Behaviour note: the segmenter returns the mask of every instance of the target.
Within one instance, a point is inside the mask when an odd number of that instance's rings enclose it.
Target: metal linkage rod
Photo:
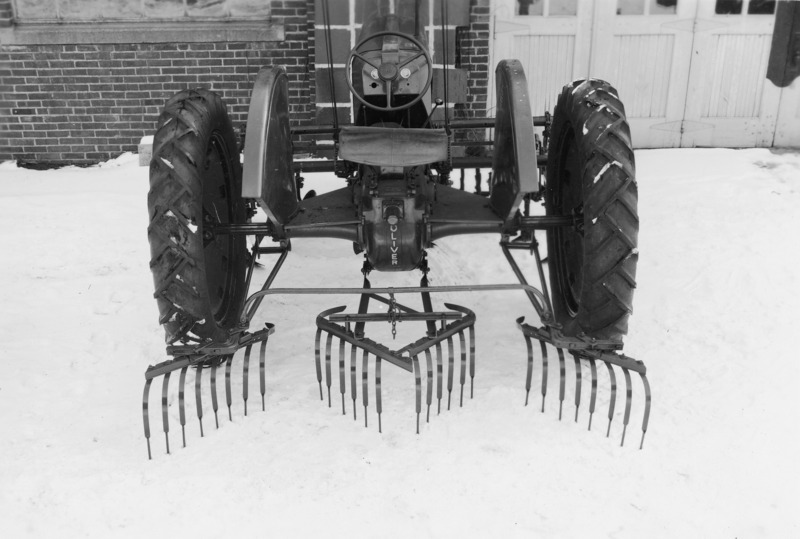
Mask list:
[[[330,20],[328,5],[327,1],[321,2],[324,28],[326,38],[325,43],[328,62],[328,80],[330,88],[333,107],[334,137],[338,134],[339,127],[338,124],[338,113],[335,86],[333,62],[332,52]]]
[[[462,314],[449,312],[418,312],[416,313],[401,313],[393,315],[386,313],[346,313],[329,315],[328,320],[336,322],[387,322],[393,319],[407,321],[425,321],[448,320],[458,320],[462,318]]]
[[[512,270],[525,290],[533,306],[543,323],[549,323],[552,319],[552,309],[549,298],[547,295],[532,287],[528,283],[522,271],[519,267],[516,261],[509,251],[509,247],[506,243],[501,243],[501,248]],[[543,284],[546,281],[542,280]],[[541,270],[541,263],[539,267]]]
[[[425,287],[390,287],[368,288],[266,288],[251,295],[245,303],[245,311],[248,311],[255,302],[268,295],[340,295],[363,294],[403,294],[429,292],[434,293],[445,292],[449,293],[456,292],[516,291],[521,290],[533,294],[543,306],[546,302],[543,293],[534,287],[527,284],[480,284],[476,285],[456,285]],[[545,310],[544,315],[550,316],[549,312]]]
[[[258,309],[262,300],[264,294],[269,289],[286,259],[288,255],[288,249],[281,251],[280,255],[263,286],[261,292],[253,295],[248,299],[243,309],[243,313],[241,323],[242,327],[248,327],[250,322]]]
[[[455,169],[491,169],[493,166],[493,158],[490,156],[465,156],[463,157],[451,157],[450,164],[450,168]],[[335,172],[335,162],[332,160],[299,160],[292,163],[295,171],[310,173],[319,172]],[[536,158],[538,167],[547,165],[547,156],[539,155]]]
[[[462,129],[481,129],[494,128],[495,124],[495,118],[476,118],[474,119],[450,119],[450,126],[451,130]],[[295,127],[291,130],[292,135],[306,135],[329,134],[334,134],[337,128],[332,125],[299,126]],[[547,116],[532,116],[532,122],[534,126],[539,127],[545,126],[547,121]]]

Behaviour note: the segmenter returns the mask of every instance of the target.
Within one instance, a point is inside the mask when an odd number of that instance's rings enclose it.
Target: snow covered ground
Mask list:
[[[514,324],[516,316],[536,317],[522,293],[470,294],[446,297],[477,311],[477,370],[474,399],[424,424],[421,435],[414,434],[413,377],[385,366],[383,434],[377,433],[372,405],[369,429],[334,408],[320,403],[313,363],[314,315],[333,304],[356,304],[353,297],[273,297],[263,305],[256,322],[273,321],[278,329],[269,344],[266,413],[251,399],[249,417],[243,418],[241,400],[234,400],[234,422],[221,415],[219,431],[207,414],[205,439],[199,437],[192,398],[188,399],[187,449],[180,448],[176,388],[171,401],[173,455],[166,455],[160,430],[160,378],[151,390],[154,460],[148,461],[142,432],[140,403],[146,366],[163,360],[163,333],[157,324],[146,236],[147,169],[131,154],[97,167],[39,172],[0,164],[0,359],[0,528],[3,537],[221,537],[259,534],[270,537],[484,537],[799,537],[800,478],[797,386],[800,368],[793,339],[800,320],[800,155],[764,150],[697,149],[637,151],[641,225],[638,286],[625,352],[646,362],[653,391],[653,410],[644,450],[638,451],[641,400],[636,399],[627,444],[620,448],[621,420],[615,417],[611,439],[605,438],[606,387],[590,433],[585,403],[575,424],[570,376],[563,422],[557,421],[557,376],[552,376],[546,414],[538,411],[538,394],[524,407],[525,343]],[[432,284],[515,282],[493,236],[447,238],[430,254]],[[298,240],[274,286],[360,285],[360,259],[345,242]],[[419,275],[373,274],[373,286],[414,285]],[[399,340],[417,338],[420,327],[401,324]],[[334,186],[335,178],[310,179],[316,187]]]

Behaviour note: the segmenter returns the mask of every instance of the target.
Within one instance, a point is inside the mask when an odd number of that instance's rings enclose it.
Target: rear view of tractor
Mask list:
[[[397,0],[371,5],[358,41],[345,60],[347,83],[355,105],[353,124],[291,128],[287,78],[281,67],[264,67],[256,78],[248,113],[243,162],[224,103],[210,90],[185,90],[168,101],[159,119],[150,170],[149,229],[155,293],[170,359],[147,368],[143,402],[144,431],[150,449],[149,394],[153,379],[161,378],[162,424],[169,453],[170,375],[178,370],[179,421],[185,446],[187,374],[194,387],[194,405],[201,435],[208,398],[218,427],[217,373],[224,367],[225,403],[231,420],[233,358],[241,351],[241,389],[246,416],[253,346],[258,350],[258,384],[264,409],[267,341],[277,328],[272,323],[252,330],[250,324],[261,304],[275,294],[358,295],[357,311],[335,306],[316,316],[315,362],[320,398],[332,405],[331,387],[340,392],[342,413],[363,407],[365,426],[371,397],[382,429],[381,368],[398,367],[413,375],[417,433],[421,418],[450,407],[454,397],[462,405],[468,375],[471,398],[476,362],[475,315],[468,307],[448,303],[435,311],[433,299],[437,293],[514,290],[527,295],[540,319],[535,325],[516,319],[527,346],[526,405],[536,371],[540,373],[543,412],[549,378],[558,366],[559,418],[566,398],[567,353],[575,365],[575,419],[581,404],[584,369],[589,369],[589,429],[598,399],[598,379],[609,380],[608,434],[616,411],[618,368],[624,376],[623,442],[631,414],[634,382],[630,373],[639,374],[643,393],[642,444],[649,420],[650,392],[644,364],[621,353],[635,287],[638,223],[634,157],[624,107],[610,84],[597,80],[576,81],[564,87],[552,115],[532,116],[525,75],[518,60],[501,60],[496,67],[496,115],[494,119],[453,120],[445,105],[442,120],[434,120],[434,110],[448,99],[446,80],[441,97],[432,95],[433,60],[420,23],[419,2]],[[427,256],[436,256],[435,242],[447,236],[493,232],[520,284],[429,286]],[[295,240],[329,237],[364,258],[362,274],[353,288],[271,288]],[[395,325],[409,320],[425,324],[420,338],[394,350],[368,336],[368,327],[376,323]],[[454,157],[451,150],[457,131],[486,128],[493,133],[491,157]],[[329,136],[335,152],[331,160],[296,160],[291,135]],[[302,172],[327,172],[342,178],[341,188],[322,194],[301,196]],[[420,271],[419,287],[372,287],[369,278],[372,271]],[[464,191],[464,169],[491,168],[489,193]],[[259,290],[251,292],[257,261],[272,268]],[[417,309],[400,300],[410,294],[421,297]],[[461,173],[461,188],[453,187],[453,171]],[[517,250],[534,261],[522,265]],[[538,241],[546,235],[546,257]],[[329,20],[326,1],[321,3],[325,20]],[[545,213],[532,211],[535,204],[543,204]],[[448,21],[444,3],[441,20]]]

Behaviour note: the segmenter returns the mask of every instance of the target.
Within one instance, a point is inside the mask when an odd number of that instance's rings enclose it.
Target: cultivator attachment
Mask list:
[[[269,336],[274,333],[274,324],[266,324],[264,329],[253,333],[241,333],[235,341],[222,345],[213,344],[207,345],[167,346],[167,353],[174,358],[150,367],[146,370],[142,406],[145,437],[147,441],[148,457],[152,459],[150,440],[149,400],[150,386],[156,377],[163,376],[161,398],[163,431],[165,435],[166,453],[170,454],[169,432],[170,376],[175,370],[180,370],[178,389],[179,419],[181,427],[182,445],[186,448],[186,436],[185,432],[186,418],[185,391],[187,374],[191,368],[194,374],[195,407],[199,424],[200,436],[204,436],[203,422],[204,408],[202,395],[203,371],[209,369],[211,402],[216,428],[219,428],[217,383],[218,371],[224,364],[225,374],[225,401],[227,406],[229,421],[232,421],[232,389],[231,378],[234,355],[240,348],[245,348],[242,372],[242,397],[244,404],[244,416],[248,411],[250,358],[253,346],[260,343],[259,360],[259,376],[262,410],[265,410],[266,348]]]
[[[569,352],[574,361],[575,389],[575,421],[578,421],[581,400],[583,375],[582,362],[588,363],[591,376],[588,429],[591,430],[593,416],[596,408],[598,393],[598,375],[597,362],[604,363],[607,368],[610,388],[608,416],[607,438],[610,434],[617,400],[617,381],[614,366],[621,368],[624,376],[625,384],[625,403],[621,444],[623,446],[631,414],[633,393],[631,371],[639,373],[643,385],[645,400],[642,425],[641,450],[648,426],[651,403],[651,393],[644,363],[617,352],[621,346],[616,343],[565,337],[556,329],[545,327],[537,328],[524,323],[524,317],[517,318],[517,324],[523,333],[526,341],[528,357],[527,364],[525,405],[527,406],[531,388],[535,361],[533,340],[539,341],[541,352],[541,411],[545,412],[545,401],[548,385],[548,345],[556,349],[559,372],[559,421],[563,412],[563,403],[565,399],[567,362],[565,358],[565,351]]]
[[[357,419],[358,371],[359,362],[361,366],[361,388],[365,427],[368,426],[367,408],[369,403],[369,391],[368,387],[370,358],[374,358],[375,402],[378,421],[378,431],[382,431],[381,415],[382,411],[381,372],[382,362],[387,362],[415,375],[415,392],[416,430],[418,434],[422,409],[422,372],[420,356],[425,355],[426,375],[425,397],[426,407],[426,422],[430,422],[430,412],[433,400],[434,353],[435,357],[437,416],[441,411],[445,372],[443,342],[447,347],[447,409],[450,410],[455,373],[459,368],[459,406],[463,406],[464,390],[469,363],[470,399],[473,395],[475,367],[474,313],[469,309],[445,302],[446,311],[436,312],[429,310],[430,300],[423,300],[427,312],[419,312],[397,303],[391,294],[389,299],[373,294],[364,294],[358,313],[344,313],[345,307],[337,307],[321,312],[316,319],[315,360],[320,399],[324,401],[323,386],[323,361],[328,405],[332,406],[331,396],[333,343],[334,337],[338,338],[338,357],[339,387],[342,405],[342,414],[346,415],[347,344],[350,346],[349,377],[354,421]],[[429,330],[424,337],[397,350],[393,350],[363,335],[366,322],[392,323],[394,335],[396,323],[409,321],[426,322]],[[368,313],[365,308],[370,298],[390,305],[387,313]],[[460,368],[455,365],[457,336],[460,353]],[[468,331],[469,347],[464,333]],[[325,338],[323,359],[323,334]]]

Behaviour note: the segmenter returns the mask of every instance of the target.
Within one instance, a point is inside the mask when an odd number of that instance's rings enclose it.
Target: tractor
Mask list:
[[[475,367],[474,312],[450,302],[434,311],[432,295],[449,292],[516,290],[527,295],[540,319],[537,325],[515,320],[527,345],[526,405],[535,369],[541,371],[542,412],[548,383],[548,350],[555,349],[559,370],[559,419],[564,405],[567,353],[574,360],[576,420],[581,398],[582,368],[590,368],[589,425],[597,403],[598,363],[606,366],[611,387],[608,436],[617,398],[616,367],[625,377],[623,444],[632,406],[632,373],[639,373],[645,396],[640,449],[648,426],[651,396],[644,363],[621,353],[635,289],[638,223],[634,154],[623,105],[611,84],[591,78],[564,85],[552,114],[532,116],[525,73],[517,60],[501,60],[496,67],[496,117],[455,119],[448,108],[447,76],[438,95],[433,95],[434,64],[419,14],[419,1],[372,2],[357,41],[345,61],[347,85],[354,104],[352,124],[342,125],[334,113],[333,125],[291,126],[288,78],[282,67],[265,67],[257,74],[251,96],[242,152],[223,100],[210,90],[188,89],[169,99],[159,117],[150,166],[148,235],[159,320],[165,331],[169,359],[146,369],[143,403],[144,430],[150,459],[149,393],[152,380],[162,376],[162,420],[168,454],[170,374],[179,370],[178,396],[182,442],[186,446],[186,372],[193,372],[197,416],[203,436],[203,374],[208,371],[214,420],[218,428],[217,371],[225,367],[225,399],[231,420],[233,356],[244,348],[242,394],[246,416],[252,348],[259,347],[259,386],[264,410],[266,345],[276,326],[249,327],[262,302],[274,294],[358,295],[357,312],[335,306],[316,317],[315,362],[320,398],[331,404],[331,388],[338,373],[343,414],[348,377],[354,418],[360,386],[366,426],[370,364],[374,373],[375,404],[381,431],[381,366],[388,363],[414,375],[417,434],[424,403],[428,421],[435,391],[439,412],[446,387],[448,409],[457,377],[461,402],[468,373],[471,398]],[[430,286],[427,256],[436,256],[435,242],[451,235],[497,233],[500,249],[520,283]],[[364,258],[360,288],[275,288],[271,287],[293,244],[306,238],[331,238]],[[366,326],[379,321],[392,327],[403,321],[425,322],[425,334],[397,350],[368,337]],[[492,135],[484,155],[456,156],[452,150],[459,131],[484,130]],[[319,136],[330,140],[330,159],[298,159],[292,136]],[[373,272],[421,272],[419,287],[372,287],[368,276]],[[302,192],[303,173],[329,172],[341,179],[341,187],[326,193]],[[490,169],[488,191],[464,189],[463,170]],[[260,290],[250,293],[255,268],[269,258],[274,263]],[[536,275],[524,272],[513,252],[522,250],[535,261]],[[404,294],[420,295],[422,307],[416,309],[397,301]],[[328,4],[321,2],[328,38],[324,44],[331,58]],[[541,252],[537,232],[546,237],[546,257]],[[441,24],[447,21],[446,2],[441,2]],[[334,338],[338,343],[338,366],[333,358]],[[531,212],[533,204],[543,204],[545,212]],[[460,171],[460,186],[451,178]]]

